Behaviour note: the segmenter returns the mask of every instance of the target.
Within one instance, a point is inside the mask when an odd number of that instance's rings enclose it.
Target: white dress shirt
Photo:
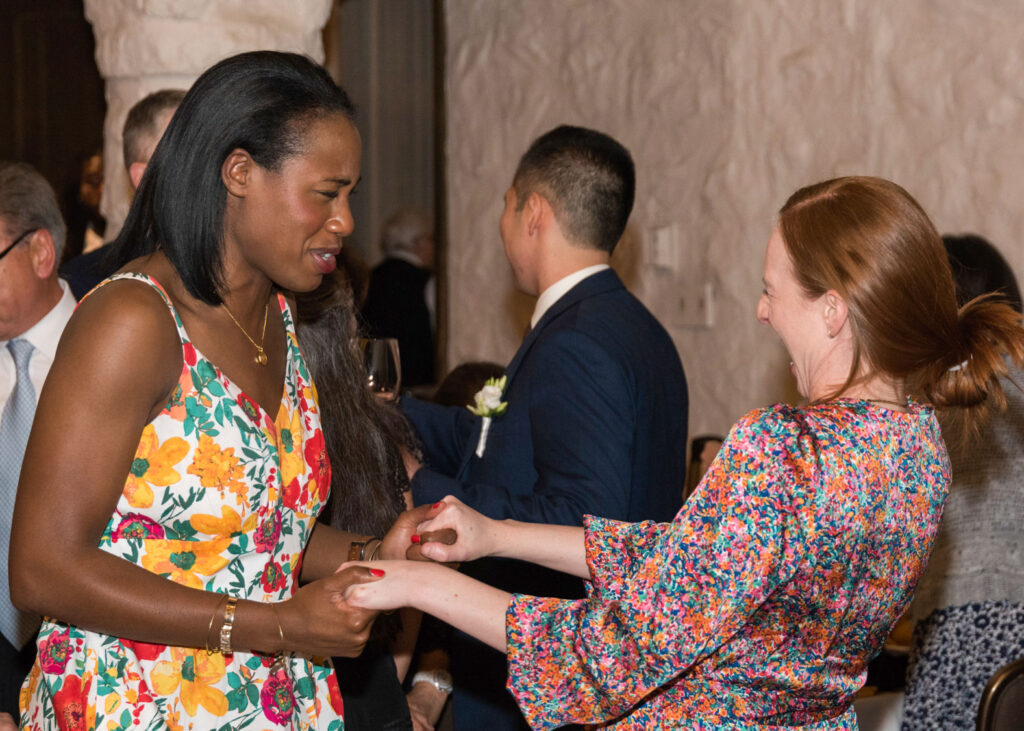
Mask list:
[[[608,264],[597,264],[577,271],[559,280],[544,290],[538,298],[530,325],[532,330],[547,311],[553,305],[574,287],[585,279],[601,271],[610,268]]]
[[[51,366],[60,337],[76,306],[76,301],[67,283],[63,280],[58,280],[62,290],[62,296],[58,302],[47,314],[28,330],[15,339],[25,339],[34,346],[29,366],[30,377],[38,397]],[[0,342],[0,413],[13,391],[16,380],[16,371],[14,362],[5,340]]]

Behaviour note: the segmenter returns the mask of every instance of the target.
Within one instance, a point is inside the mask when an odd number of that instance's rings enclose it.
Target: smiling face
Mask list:
[[[277,171],[268,170],[251,161],[242,161],[237,169],[228,164],[227,175],[241,174],[243,181],[236,195],[230,195],[225,215],[225,265],[228,272],[234,267],[246,267],[259,271],[282,288],[298,292],[313,290],[320,284],[322,277],[336,269],[335,257],[341,250],[343,237],[351,234],[355,227],[348,199],[360,177],[361,141],[355,126],[344,115],[337,114],[308,123],[300,153],[284,160]]]
[[[764,288],[757,307],[757,316],[759,321],[772,327],[782,340],[789,353],[799,393],[806,398],[817,398],[816,387],[829,342],[822,298],[810,299],[797,281],[782,235],[776,227],[767,243],[763,274]]]

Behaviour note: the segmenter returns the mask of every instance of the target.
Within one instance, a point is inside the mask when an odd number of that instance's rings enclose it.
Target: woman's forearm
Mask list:
[[[495,521],[495,549],[492,555],[526,561],[585,579],[591,579],[587,563],[583,528],[578,527],[517,522],[513,520]]]
[[[502,652],[506,652],[505,612],[513,595],[482,583],[451,569],[433,564],[419,563],[410,567],[420,575],[408,583],[411,596],[411,603],[417,608],[468,634]]]

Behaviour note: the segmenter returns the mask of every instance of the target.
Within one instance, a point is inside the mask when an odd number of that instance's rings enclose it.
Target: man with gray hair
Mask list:
[[[11,603],[9,591],[8,554],[13,511],[21,464],[35,409],[36,399],[50,368],[61,333],[74,311],[75,300],[66,282],[58,278],[57,267],[65,241],[66,227],[52,187],[35,169],[26,164],[0,161],[0,709],[17,717],[19,689],[35,657],[34,637],[39,625],[39,617],[16,610]]]
[[[398,338],[403,386],[415,386],[434,383],[435,379],[434,318],[434,267],[435,247],[432,221],[425,212],[417,208],[405,207],[394,212],[384,224],[381,243],[386,259],[372,271],[367,297],[362,313],[371,336]]]
[[[186,91],[178,89],[164,89],[148,95],[136,103],[127,114],[122,133],[123,160],[133,189],[137,189],[149,161],[171,118],[184,97]],[[80,299],[109,274],[103,266],[103,260],[109,250],[106,245],[71,259],[62,269],[61,274],[68,282],[76,299]]]

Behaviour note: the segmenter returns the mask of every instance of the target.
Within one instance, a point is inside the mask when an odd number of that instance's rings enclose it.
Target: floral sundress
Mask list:
[[[277,295],[289,342],[284,390],[278,414],[268,414],[195,349],[165,291],[149,276],[127,273],[106,280],[133,278],[158,290],[174,318],[183,349],[183,366],[177,387],[162,412],[144,428],[118,504],[100,540],[100,548],[163,577],[188,586],[260,602],[282,602],[296,590],[302,555],[329,489],[330,469],[312,383],[296,341],[292,315],[284,297]],[[271,667],[274,658],[240,651],[226,656],[201,649],[152,644],[116,638],[46,618],[37,641],[38,657],[21,691],[23,729],[196,729],[343,729],[341,696],[330,660],[289,656],[284,667]]]

